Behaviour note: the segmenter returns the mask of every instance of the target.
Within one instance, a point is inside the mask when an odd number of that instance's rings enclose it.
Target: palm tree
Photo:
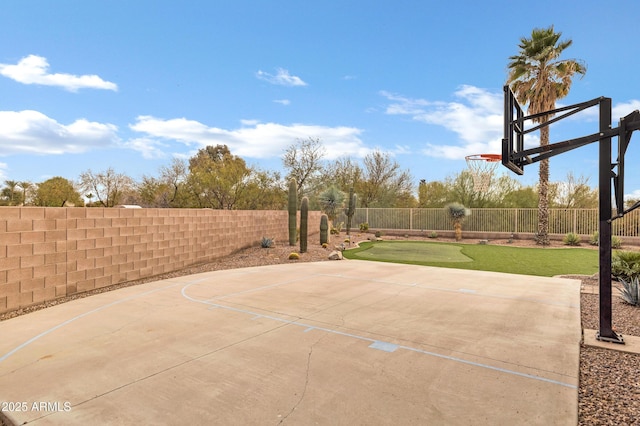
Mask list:
[[[18,184],[22,190],[22,204],[26,206],[27,196],[27,192],[33,185],[31,182],[27,181],[19,181]]]
[[[554,109],[556,100],[565,97],[569,92],[574,74],[585,75],[586,67],[583,62],[575,59],[559,59],[564,50],[572,44],[572,40],[559,41],[562,33],[554,31],[554,26],[544,29],[534,29],[530,38],[521,38],[519,46],[519,54],[510,57],[508,83],[521,104],[528,104],[528,114],[532,115]],[[540,160],[539,175],[539,214],[538,233],[536,238],[537,244],[548,245],[549,211],[548,189],[549,179],[549,159]],[[549,145],[549,129],[546,125],[540,129],[540,146]],[[541,124],[545,123],[552,117],[548,115],[539,117],[533,121]]]
[[[8,199],[8,205],[14,205],[15,200],[16,190],[18,183],[17,181],[9,180],[5,180],[5,183],[4,181],[6,187],[3,191]]]

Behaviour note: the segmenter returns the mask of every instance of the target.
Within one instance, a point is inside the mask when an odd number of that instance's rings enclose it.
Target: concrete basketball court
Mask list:
[[[212,272],[159,281],[89,297],[0,322],[0,403],[12,421],[37,425],[136,424],[312,425],[503,424],[576,425],[577,417],[580,330],[580,281],[351,260],[347,261],[291,264]]]

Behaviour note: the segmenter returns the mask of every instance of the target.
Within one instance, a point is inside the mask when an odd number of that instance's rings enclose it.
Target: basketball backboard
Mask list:
[[[625,213],[624,196],[625,163],[624,161],[626,152],[633,132],[637,126],[637,123],[640,119],[640,111],[636,110],[620,119],[618,130],[618,150],[617,167],[614,179],[614,187],[616,207],[618,215],[622,215]]]
[[[524,135],[523,131],[524,121],[524,113],[515,96],[508,85],[504,85],[504,136],[502,142],[502,164],[518,175],[524,175],[523,162],[522,158],[517,158],[515,154],[524,151]]]

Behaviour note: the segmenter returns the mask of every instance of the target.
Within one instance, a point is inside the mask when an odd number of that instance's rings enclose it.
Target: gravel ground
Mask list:
[[[579,411],[579,425],[640,425],[640,379],[638,372],[640,365],[640,354],[633,354],[581,345],[580,362]],[[614,287],[612,304],[612,325],[614,330],[624,336],[640,336],[640,307],[632,306],[625,303],[617,296],[617,290]],[[599,330],[599,297],[595,294],[581,294],[581,313],[582,329]],[[583,284],[597,284],[597,278],[583,278]]]
[[[640,376],[638,372],[640,365],[640,355],[581,345],[580,356],[579,417],[579,425],[640,425]],[[0,314],[0,321],[72,300],[120,288],[173,277],[211,271],[294,262],[326,261],[331,249],[325,249],[311,244],[307,253],[301,254],[299,260],[288,260],[288,255],[297,247],[279,246],[268,249],[252,247],[213,262],[195,266],[160,276],[112,286],[77,295],[67,297],[4,314]],[[622,302],[618,297],[613,297],[613,328],[624,336],[640,336],[640,307],[633,307]],[[599,319],[598,296],[591,294],[581,294],[581,312],[582,328],[598,330]],[[507,244],[515,246],[535,246],[535,242],[518,240],[509,243],[504,240],[492,240],[489,244]],[[597,284],[597,277],[570,277],[582,279],[583,284]],[[553,242],[552,247],[564,247],[561,242]],[[385,239],[405,239],[401,237],[385,236]],[[478,243],[478,240],[465,240],[464,243]],[[451,241],[439,237],[438,241]],[[0,425],[5,426],[1,415]]]

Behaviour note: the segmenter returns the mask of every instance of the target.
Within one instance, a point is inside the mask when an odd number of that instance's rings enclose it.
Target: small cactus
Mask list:
[[[321,215],[320,228],[320,243],[323,244],[327,244],[328,242],[328,232],[329,228],[328,223],[328,218],[326,214]]]
[[[289,245],[292,246],[296,244],[296,237],[297,225],[296,221],[297,217],[297,185],[296,180],[292,178],[289,183],[288,204],[288,209],[289,217],[288,215],[289,237]]]
[[[308,197],[303,197],[301,202],[300,215],[300,252],[303,253],[307,252],[308,232]]]
[[[271,248],[273,245],[273,238],[263,237],[261,241],[261,247],[264,248]]]
[[[289,254],[288,259],[291,260],[298,260],[300,259],[300,255],[298,253],[294,252],[293,252]]]

